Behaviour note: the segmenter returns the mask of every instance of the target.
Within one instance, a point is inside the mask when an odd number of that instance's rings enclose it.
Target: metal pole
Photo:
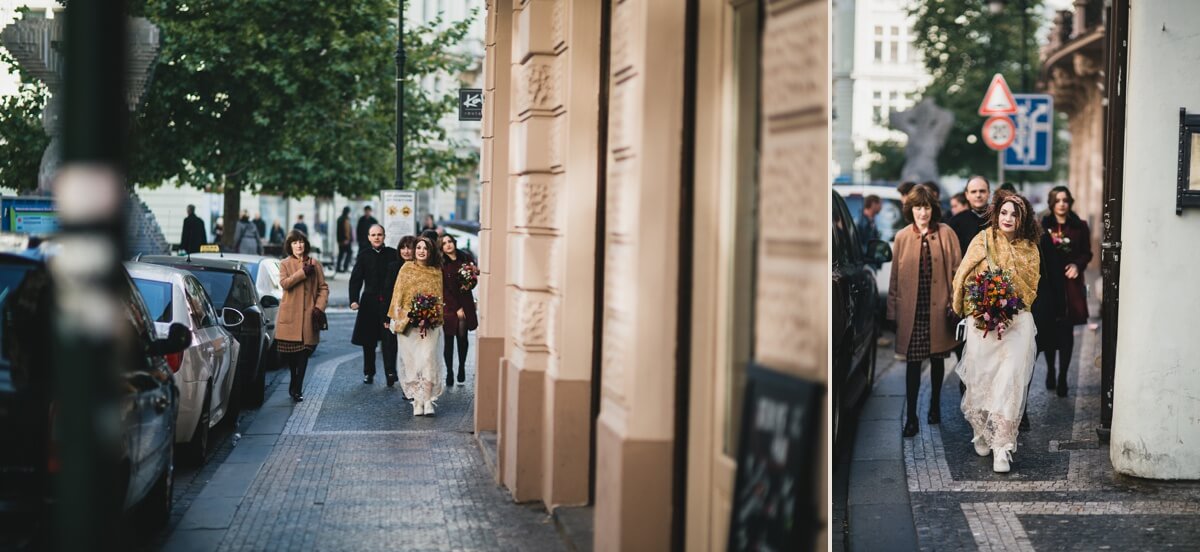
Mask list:
[[[1004,150],[1000,150],[997,152],[998,164],[998,179],[997,188],[1003,185],[1005,181],[1004,162]]]
[[[406,52],[404,42],[404,23],[405,19],[404,10],[406,0],[399,0],[398,19],[398,32],[396,62],[396,92],[397,96],[396,105],[397,118],[396,123],[396,189],[405,189],[404,166],[404,153],[405,149],[404,134],[404,82],[406,74]]]
[[[1021,14],[1021,25],[1022,29],[1021,36],[1021,56],[1022,84],[1021,93],[1029,93],[1031,91],[1028,79],[1028,27],[1027,4],[1028,0],[1021,0],[1020,4]]]
[[[54,194],[60,222],[59,251],[48,263],[55,288],[55,307],[51,314],[54,344],[51,353],[57,383],[54,391],[58,412],[55,422],[61,470],[55,480],[56,510],[52,537],[58,550],[104,550],[120,548],[121,477],[116,456],[120,446],[122,416],[118,401],[120,382],[117,341],[127,297],[122,296],[120,259],[124,258],[125,146],[128,111],[123,88],[126,71],[126,3],[95,0],[71,0],[66,15],[63,157],[64,164],[55,177]]]

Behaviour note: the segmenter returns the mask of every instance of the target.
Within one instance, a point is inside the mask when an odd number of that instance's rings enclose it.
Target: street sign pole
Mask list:
[[[997,187],[1002,186],[1005,180],[1004,161],[1004,150],[999,150],[1001,151],[997,151],[998,163],[998,180]]]

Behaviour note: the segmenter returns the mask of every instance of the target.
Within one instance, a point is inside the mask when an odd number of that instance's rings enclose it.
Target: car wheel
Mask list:
[[[139,507],[141,519],[145,520],[145,526],[150,529],[157,530],[165,526],[168,522],[172,504],[174,477],[173,447],[166,447],[167,460],[166,465],[159,477]]]
[[[184,447],[184,458],[187,464],[194,466],[202,466],[205,462],[209,447],[210,425],[210,409],[212,384],[210,380],[206,387],[203,400],[201,413],[191,440]]]

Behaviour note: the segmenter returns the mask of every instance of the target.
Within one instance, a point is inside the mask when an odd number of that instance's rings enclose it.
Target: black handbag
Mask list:
[[[312,309],[312,320],[314,329],[321,331],[328,330],[328,321],[325,312],[315,307]]]

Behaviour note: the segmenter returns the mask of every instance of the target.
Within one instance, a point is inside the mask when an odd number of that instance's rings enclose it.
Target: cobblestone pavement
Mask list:
[[[220,550],[564,550],[564,545],[544,508],[514,504],[509,494],[495,484],[471,432],[475,346],[471,350],[467,382],[448,390],[440,399],[435,417],[414,417],[399,388],[385,387],[381,365],[374,385],[363,385],[359,349],[348,344],[353,315],[339,313],[330,315],[331,331],[324,334],[305,381],[305,401],[295,406],[265,463],[252,480],[216,549]],[[273,392],[286,394],[286,373]]]
[[[930,398],[927,374],[920,395],[921,430],[917,437],[903,440],[908,486],[921,550],[1121,550],[1196,549],[1200,539],[1200,484],[1192,482],[1163,482],[1128,477],[1115,473],[1109,461],[1107,444],[1100,444],[1095,432],[1100,416],[1100,332],[1081,325],[1076,332],[1077,350],[1068,376],[1073,383],[1067,398],[1060,398],[1044,387],[1045,363],[1040,357],[1033,377],[1028,409],[1032,430],[1021,432],[1010,474],[992,473],[992,459],[975,456],[970,442],[971,430],[959,411],[958,377],[949,374],[942,395],[942,424],[930,427],[923,422]]]

